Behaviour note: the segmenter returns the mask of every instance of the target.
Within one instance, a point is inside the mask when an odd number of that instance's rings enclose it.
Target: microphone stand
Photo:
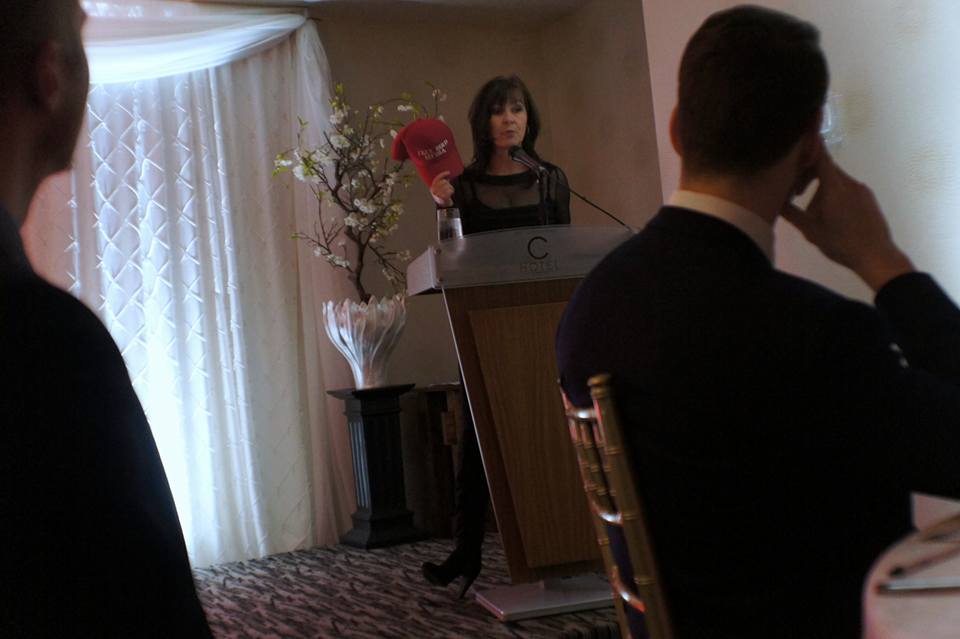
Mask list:
[[[540,224],[545,225],[548,223],[546,207],[547,185],[546,180],[542,178],[546,175],[538,173],[537,177],[539,197],[538,209],[539,209]]]
[[[546,224],[544,208],[545,190],[546,187],[542,178],[547,174],[547,169],[520,151],[520,147],[512,147],[510,157],[516,162],[526,167],[536,175],[539,183],[541,217],[542,224]],[[596,209],[615,221],[622,226],[633,231],[631,227],[625,223],[616,216],[593,202],[573,189],[568,182],[567,187],[570,192],[587,204]]]
[[[624,227],[633,230],[629,226],[613,214],[593,202],[573,189],[568,185],[569,191],[587,204],[603,213]]]

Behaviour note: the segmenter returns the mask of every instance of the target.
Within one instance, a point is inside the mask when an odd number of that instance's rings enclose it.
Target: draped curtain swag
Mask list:
[[[161,0],[141,0],[135,3],[86,1],[83,5],[89,17],[84,36],[93,84],[129,82],[184,74],[217,66],[245,58],[276,44],[306,22],[305,16],[263,9],[227,8]]]

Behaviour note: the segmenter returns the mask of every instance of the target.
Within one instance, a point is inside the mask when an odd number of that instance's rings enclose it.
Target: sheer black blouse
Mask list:
[[[548,224],[570,224],[570,214],[569,206],[570,192],[566,176],[559,167],[544,162],[547,172],[539,181],[535,174],[529,171],[511,175],[488,175],[477,170],[475,166],[468,167],[463,174],[452,180],[454,188],[453,203],[460,211],[464,235],[479,232]]]

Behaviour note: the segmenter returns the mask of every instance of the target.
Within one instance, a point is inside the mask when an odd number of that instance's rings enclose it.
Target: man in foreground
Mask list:
[[[77,0],[6,0],[0,31],[0,142],[6,159],[0,175],[0,524],[0,637],[190,638],[211,636],[193,582],[177,514],[156,446],[117,347],[94,315],[76,299],[44,282],[30,268],[18,232],[40,181],[69,165],[85,109],[89,74],[80,34],[84,16]]]
[[[608,371],[626,430],[677,635],[682,639],[734,638],[859,638],[861,588],[873,559],[911,528],[910,491],[960,496],[960,312],[928,275],[918,273],[895,244],[871,191],[838,169],[824,148],[819,132],[828,78],[816,28],[787,15],[756,7],[739,7],[712,15],[693,36],[682,57],[678,103],[671,122],[671,139],[683,162],[679,189],[642,232],[605,258],[575,292],[559,328],[557,348],[563,387],[576,405],[589,405],[588,377]],[[875,307],[846,299],[816,284],[774,269],[772,225],[781,214],[831,259],[853,270],[876,292]],[[804,212],[790,200],[816,177],[819,191]]]

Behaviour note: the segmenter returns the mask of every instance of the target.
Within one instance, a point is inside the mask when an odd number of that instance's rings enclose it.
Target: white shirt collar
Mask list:
[[[669,200],[669,205],[690,210],[720,219],[732,225],[744,233],[756,244],[772,263],[774,259],[774,238],[772,226],[765,220],[751,211],[737,204],[715,196],[687,190],[676,190]]]

